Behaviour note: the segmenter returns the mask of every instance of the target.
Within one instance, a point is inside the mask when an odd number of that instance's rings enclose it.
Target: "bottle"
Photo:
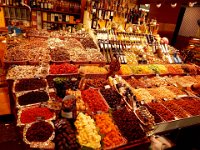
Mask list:
[[[40,7],[42,10],[44,7],[44,0],[41,0]]]
[[[68,120],[73,122],[74,120],[75,122],[76,114],[76,100],[75,96],[71,95],[67,95],[69,96],[65,96],[63,99],[61,112],[61,116],[64,118],[67,118]]]
[[[33,8],[36,8],[36,0],[33,0]]]
[[[47,6],[48,10],[52,10],[52,8],[51,1],[49,0],[47,4]]]
[[[44,9],[48,10],[46,9],[48,9],[48,5],[46,0],[44,3]]]

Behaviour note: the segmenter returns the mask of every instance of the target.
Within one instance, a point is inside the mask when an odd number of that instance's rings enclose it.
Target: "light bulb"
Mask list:
[[[171,6],[173,8],[175,8],[177,5],[177,3],[172,3]]]
[[[189,2],[189,7],[193,7],[196,3],[197,5],[197,2]]]
[[[161,7],[161,3],[159,3],[155,5],[157,6],[155,7],[160,8]]]

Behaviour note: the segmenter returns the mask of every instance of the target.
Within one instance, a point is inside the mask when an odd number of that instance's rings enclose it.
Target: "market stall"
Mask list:
[[[153,35],[131,34],[127,36],[123,32],[113,36],[118,36],[119,40],[111,40],[106,43],[102,40],[94,40],[91,35],[85,32],[72,33],[55,31],[54,32],[38,31],[30,31],[27,38],[23,37],[8,41],[8,48],[5,58],[10,95],[13,106],[12,109],[15,115],[21,136],[27,146],[33,148],[68,149],[79,149],[83,148],[102,149],[124,149],[133,147],[137,148],[141,147],[146,148],[150,145],[149,135],[150,136],[178,128],[199,124],[200,107],[199,94],[190,87],[199,82],[199,67],[193,64],[182,64],[176,49],[164,43],[159,43],[155,44],[149,43],[148,39],[155,38]],[[113,52],[120,63],[119,68],[112,64]],[[145,57],[140,53],[146,53]],[[121,40],[124,38],[129,38],[126,40]],[[110,75],[110,71],[115,74]]]

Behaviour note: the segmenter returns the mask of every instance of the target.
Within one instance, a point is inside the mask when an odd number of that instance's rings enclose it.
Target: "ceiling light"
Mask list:
[[[196,3],[197,5],[197,2],[189,2],[189,7],[193,7]]]
[[[171,3],[171,7],[174,8],[177,6],[177,3]]]
[[[155,5],[157,6],[155,7],[160,8],[161,7],[161,3],[159,3]]]

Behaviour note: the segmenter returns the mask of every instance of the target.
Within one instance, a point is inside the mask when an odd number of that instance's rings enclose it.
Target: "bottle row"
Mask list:
[[[76,1],[62,0],[30,0],[30,7],[33,8],[37,8],[41,9],[57,11],[68,12],[79,13],[81,9],[81,5],[80,1]]]
[[[81,1],[79,0],[0,0],[0,4],[6,6],[23,6],[21,5],[25,4],[29,5],[32,9],[33,8],[48,10],[56,11],[67,12],[80,13],[81,9]]]

